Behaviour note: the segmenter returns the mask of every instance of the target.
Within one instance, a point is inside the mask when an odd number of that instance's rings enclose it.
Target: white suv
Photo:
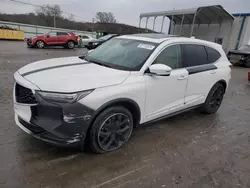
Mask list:
[[[63,146],[83,145],[86,140],[92,151],[99,153],[109,152],[120,148],[128,141],[135,126],[141,124],[179,113],[200,106],[205,113],[215,113],[221,104],[231,76],[231,66],[221,46],[217,44],[200,40],[156,34],[139,34],[116,37],[100,46],[86,56],[61,58],[39,61],[25,66],[15,73],[14,99],[15,117],[16,124],[26,132],[44,141]]]

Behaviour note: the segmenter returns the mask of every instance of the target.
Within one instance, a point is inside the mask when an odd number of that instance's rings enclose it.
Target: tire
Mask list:
[[[105,110],[101,113],[98,116],[94,122],[89,133],[89,148],[90,148],[92,152],[101,154],[102,153],[110,152],[118,149],[125,145],[129,139],[132,133],[133,129],[133,117],[130,111],[127,109],[121,106],[113,106],[115,107],[110,107]]]
[[[224,86],[220,83],[216,83],[212,88],[209,93],[204,104],[203,105],[201,109],[202,112],[207,114],[211,114],[216,113],[220,106],[223,100],[224,95],[225,91],[225,90]]]
[[[74,49],[75,45],[74,41],[68,41],[67,44],[67,48],[72,49]]]
[[[42,49],[40,48],[44,48],[45,44],[42,40],[38,40],[36,43],[36,47]]]
[[[245,63],[245,67],[250,68],[250,58],[248,59],[247,59]]]

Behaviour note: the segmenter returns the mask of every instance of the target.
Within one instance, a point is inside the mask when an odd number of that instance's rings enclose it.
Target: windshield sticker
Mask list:
[[[149,50],[153,50],[155,47],[156,46],[145,44],[140,44],[139,43],[138,48],[141,48]]]

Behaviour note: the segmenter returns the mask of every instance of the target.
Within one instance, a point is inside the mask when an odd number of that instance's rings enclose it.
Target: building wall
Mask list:
[[[94,33],[86,31],[74,30],[59,28],[48,27],[35,25],[26,24],[10,22],[0,21],[0,26],[7,26],[11,28],[24,31],[24,37],[27,38],[32,37],[43,34],[47,33],[51,31],[60,31],[71,32],[75,32],[75,34],[80,35],[85,35],[95,37],[96,35],[96,33]]]

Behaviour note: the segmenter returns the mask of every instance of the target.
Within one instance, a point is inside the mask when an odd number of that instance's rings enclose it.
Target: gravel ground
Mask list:
[[[12,96],[13,74],[19,68],[27,64],[38,60],[57,57],[79,55],[87,52],[83,49],[70,50],[57,48],[45,49],[28,49],[23,42],[0,41],[0,112],[2,121],[0,123],[0,187],[9,188],[19,187],[32,188],[38,187],[47,188],[71,188],[114,187],[125,188],[137,187],[194,188],[225,188],[250,187],[250,87],[247,83],[247,68],[233,67],[231,82],[220,110],[215,115],[203,115],[196,111],[192,111],[152,124],[140,126],[133,134],[131,139],[127,145],[118,151],[102,155],[97,155],[86,152],[81,152],[75,149],[57,148],[46,144],[29,136],[14,124]]]

